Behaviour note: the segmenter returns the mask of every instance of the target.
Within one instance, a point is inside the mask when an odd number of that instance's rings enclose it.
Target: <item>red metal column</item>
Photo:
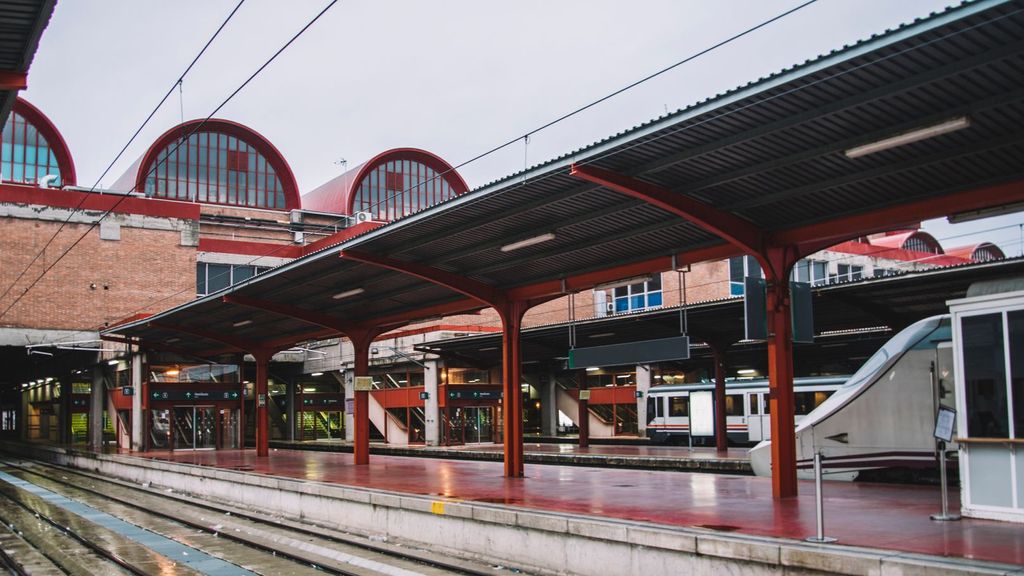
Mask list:
[[[520,335],[522,318],[528,307],[527,303],[520,301],[510,301],[497,308],[502,321],[503,340],[504,424],[504,475],[508,477],[520,477],[524,476],[521,375],[521,344]]]
[[[589,415],[588,400],[584,399],[578,399],[578,420],[579,448],[587,448],[589,445]],[[577,370],[578,390],[581,392],[588,389],[587,384],[586,370]]]
[[[794,399],[791,310],[789,287],[789,274],[792,267],[799,258],[795,250],[784,247],[772,247],[767,250],[762,261],[767,285],[766,297],[768,342],[769,393],[773,498],[797,497],[795,434],[795,404]]]
[[[719,346],[711,346],[715,367],[715,387],[714,391],[715,425],[715,430],[716,450],[723,452],[728,449],[727,431],[727,422],[725,410],[726,399],[725,388],[726,371],[725,368],[726,354],[723,348]]]
[[[256,367],[256,379],[255,383],[256,401],[256,441],[257,457],[267,457],[269,453],[269,413],[267,405],[268,399],[268,373],[269,363],[272,353],[265,351],[253,351]]]
[[[369,465],[369,391],[363,391],[355,390],[354,395],[354,465]],[[368,333],[350,333],[348,335],[354,347],[354,376],[369,376],[369,349],[373,336]]]

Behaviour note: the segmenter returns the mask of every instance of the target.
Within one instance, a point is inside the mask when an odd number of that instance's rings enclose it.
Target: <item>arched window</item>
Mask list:
[[[55,180],[49,183],[53,186],[61,186],[63,183],[56,153],[51,147],[49,142],[36,126],[17,111],[11,111],[0,137],[0,177],[3,181],[19,183],[35,183],[47,176],[54,176]]]
[[[287,208],[285,189],[271,162],[252,145],[236,136],[214,131],[200,131],[188,135],[186,139],[177,138],[157,152],[152,163],[146,167],[144,191],[147,196],[197,202],[283,210]]]
[[[360,182],[352,206],[352,212],[370,212],[374,220],[389,221],[417,212],[440,202],[452,198],[463,191],[454,189],[449,182],[449,174],[442,174],[426,164],[412,159],[396,159],[382,163],[367,173]]]

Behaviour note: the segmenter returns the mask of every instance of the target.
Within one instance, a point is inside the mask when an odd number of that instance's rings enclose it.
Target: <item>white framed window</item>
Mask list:
[[[729,259],[730,289],[730,295],[735,296],[742,296],[744,293],[744,277],[763,277],[762,269],[754,256],[740,256]]]
[[[269,269],[268,267],[262,267],[247,265],[237,265],[197,262],[196,292],[199,297],[218,291],[246,280]]]
[[[655,275],[651,280],[615,288],[613,297],[614,309],[615,313],[620,313],[647,309],[662,306],[663,302],[661,279],[660,275]]]

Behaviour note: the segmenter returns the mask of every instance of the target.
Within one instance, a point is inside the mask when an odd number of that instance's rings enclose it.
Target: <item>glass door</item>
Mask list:
[[[216,414],[213,406],[188,406],[173,408],[173,437],[175,450],[188,450],[211,449],[216,448]]]
[[[468,407],[462,410],[464,417],[463,423],[464,427],[464,435],[465,443],[489,443],[494,441],[493,428],[493,411],[491,407]]]

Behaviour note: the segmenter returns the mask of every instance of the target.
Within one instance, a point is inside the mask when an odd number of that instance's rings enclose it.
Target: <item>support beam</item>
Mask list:
[[[717,235],[745,252],[756,253],[762,251],[763,243],[760,231],[748,221],[727,212],[683,194],[676,193],[651,183],[592,166],[584,166],[573,164],[570,174],[574,176],[600,185],[611,190],[642,200],[694,223],[699,227]]]
[[[88,422],[88,443],[90,448],[97,452],[102,452],[103,446],[103,421],[102,417],[107,396],[107,392],[105,388],[104,364],[100,363],[92,368],[92,382],[90,398]],[[113,420],[117,415],[111,414]]]
[[[529,306],[525,302],[511,301],[497,309],[502,321],[503,337],[503,364],[504,450],[504,476],[509,477],[524,477],[521,375],[521,337],[522,319]]]
[[[269,363],[274,352],[266,350],[255,350],[251,352],[255,359],[256,371],[255,391],[256,395],[256,441],[257,457],[269,457],[269,415],[268,404],[269,400],[268,389],[268,381]]]
[[[354,390],[354,437],[353,448],[355,465],[369,465],[369,391]],[[364,330],[347,334],[353,345],[354,351],[354,377],[369,376],[369,348],[374,338],[380,333],[376,331]]]
[[[791,248],[771,248],[762,256],[768,265],[765,269],[767,288],[766,298],[768,338],[769,396],[770,416],[773,498],[797,497],[795,422],[795,408],[793,374],[792,334],[789,286],[789,272],[801,255]]]
[[[27,72],[22,72],[7,70],[0,70],[0,90],[5,91],[10,91],[23,90],[27,88]]]
[[[715,383],[714,394],[714,409],[716,450],[725,453],[728,449],[728,433],[726,413],[726,352],[727,346],[709,344],[713,354]]]
[[[413,262],[408,262],[370,253],[354,251],[343,251],[338,254],[344,259],[369,264],[373,266],[394,270],[449,289],[492,306],[497,302],[504,299],[503,294],[493,286],[450,272]]]
[[[149,322],[148,326],[159,329],[181,333],[226,345],[236,350],[247,352],[260,347],[253,343],[243,340],[234,338],[212,331],[199,328],[190,327],[160,322]]]
[[[292,305],[242,296],[235,294],[229,294],[222,297],[223,302],[271,312],[279,315],[297,319],[314,325],[345,332],[346,328],[350,329],[354,327],[350,322],[315,311],[309,310]]]
[[[829,220],[774,233],[771,238],[772,245],[799,245],[802,253],[810,253],[854,238],[872,233],[891,230],[915,224],[928,219],[943,217],[955,213],[999,207],[1024,201],[1024,180],[1016,180],[1007,183],[962,191],[938,197],[897,205],[868,212]]]
[[[577,409],[578,413],[578,420],[577,424],[578,432],[578,444],[579,448],[589,448],[589,422],[590,418],[589,409],[589,401],[579,396]],[[585,369],[577,370],[578,392],[582,392],[588,388],[586,373]]]

